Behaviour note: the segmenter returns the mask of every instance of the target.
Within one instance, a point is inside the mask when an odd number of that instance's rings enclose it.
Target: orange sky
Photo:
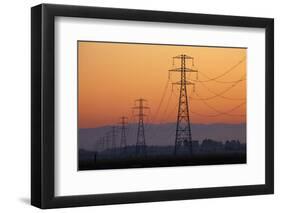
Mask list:
[[[237,123],[246,122],[246,57],[247,49],[243,48],[229,48],[159,45],[92,42],[78,42],[78,57],[79,101],[78,105],[79,109],[79,128],[88,128],[109,125],[113,125],[119,122],[119,118],[123,115],[129,117],[129,122],[136,122],[132,115],[132,108],[134,105],[134,100],[141,97],[148,100],[147,104],[151,109],[147,113],[148,115],[147,122],[157,123],[172,122],[176,121],[178,97],[178,87],[174,85],[172,91],[172,82],[179,81],[180,73],[172,72],[170,78],[168,83],[168,70],[180,66],[179,60],[175,60],[174,67],[172,61],[172,57],[177,55],[184,54],[194,57],[194,68],[199,70],[198,77],[199,82],[195,82],[195,93],[192,86],[188,86],[188,95],[190,98],[190,114],[192,123]],[[231,69],[231,71],[216,80],[205,82],[209,78],[213,79]],[[192,80],[196,80],[196,74],[189,73],[188,78]],[[165,94],[160,109],[159,104],[163,93]],[[192,68],[192,63],[188,61],[188,67]],[[167,85],[166,93],[164,93],[165,89],[165,85]]]

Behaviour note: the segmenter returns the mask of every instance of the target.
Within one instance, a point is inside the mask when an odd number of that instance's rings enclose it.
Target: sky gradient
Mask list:
[[[180,60],[174,60],[174,67],[172,57],[177,55],[184,54],[194,57],[194,67],[189,60],[188,67],[198,70],[198,81],[196,73],[188,73],[188,79],[195,83],[195,87],[188,86],[188,92],[190,107],[191,123],[246,123],[246,59],[247,49],[243,48],[233,48],[189,46],[158,45],[117,43],[89,42],[80,41],[78,44],[78,116],[79,128],[91,128],[109,125],[114,125],[118,123],[121,116],[127,116],[130,122],[136,122],[136,118],[133,116],[132,109],[135,99],[142,98],[148,100],[147,104],[150,108],[146,113],[148,116],[145,122],[156,123],[176,122],[177,109],[179,92],[176,85],[172,86],[172,82],[178,82],[181,73],[171,72],[169,79],[168,70],[180,66]]]

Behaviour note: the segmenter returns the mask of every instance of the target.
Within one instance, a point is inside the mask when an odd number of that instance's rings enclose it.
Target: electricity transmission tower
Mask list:
[[[192,137],[190,124],[189,105],[187,95],[187,85],[191,85],[196,86],[192,82],[187,79],[186,73],[191,72],[198,72],[198,71],[187,67],[187,62],[188,60],[192,60],[192,66],[194,62],[194,58],[190,56],[184,54],[173,57],[173,62],[174,60],[175,59],[180,59],[181,66],[178,68],[170,69],[169,72],[180,72],[180,81],[173,83],[174,86],[174,84],[179,86],[180,87],[180,91],[178,105],[177,121],[176,130],[175,143],[174,154],[176,155],[179,150],[180,146],[189,146],[189,150],[191,155],[192,153]]]
[[[127,120],[128,118],[124,116],[123,116],[119,119],[121,119],[120,125],[121,123],[121,137],[120,146],[120,150],[122,150],[122,151],[126,152],[127,145],[126,136],[126,130]]]
[[[133,107],[134,110],[138,110],[138,113],[135,115],[138,116],[138,128],[137,135],[136,150],[136,154],[142,154],[146,155],[146,143],[145,138],[144,121],[144,117],[146,116],[144,113],[145,110],[150,108],[146,106],[145,107],[144,102],[146,102],[146,100],[141,98],[136,100],[135,101],[135,107]]]

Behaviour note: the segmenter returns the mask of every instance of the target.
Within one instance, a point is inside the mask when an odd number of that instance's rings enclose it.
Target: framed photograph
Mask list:
[[[159,201],[267,194],[273,194],[274,188],[274,20],[269,18],[244,17],[157,11],[43,4],[31,8],[31,84],[32,93],[31,186],[31,204],[40,208],[52,208]]]

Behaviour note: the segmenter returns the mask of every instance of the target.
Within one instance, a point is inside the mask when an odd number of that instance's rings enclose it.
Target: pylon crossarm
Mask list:
[[[183,59],[181,58],[190,59],[195,59],[193,57],[186,55],[179,55],[172,58],[177,59]]]
[[[143,107],[135,106],[137,107],[132,107],[132,109],[140,109],[141,108],[146,109],[150,109],[150,107],[142,106]]]
[[[185,68],[185,70],[187,70],[189,72],[197,72],[199,71],[191,68]]]
[[[136,98],[135,103],[140,102],[147,102],[147,100],[142,98],[138,99],[137,100]]]
[[[194,69],[188,68],[173,68],[175,69],[170,69],[167,71],[172,72],[183,72],[181,71],[188,72],[197,72],[199,71]]]
[[[174,85],[194,85],[196,84],[190,81],[183,81],[181,82],[180,80],[179,82],[175,82],[171,84]]]
[[[142,113],[140,114],[132,114],[135,116],[139,116],[137,117],[142,116],[140,117],[144,116],[143,117],[148,115],[143,113]]]

